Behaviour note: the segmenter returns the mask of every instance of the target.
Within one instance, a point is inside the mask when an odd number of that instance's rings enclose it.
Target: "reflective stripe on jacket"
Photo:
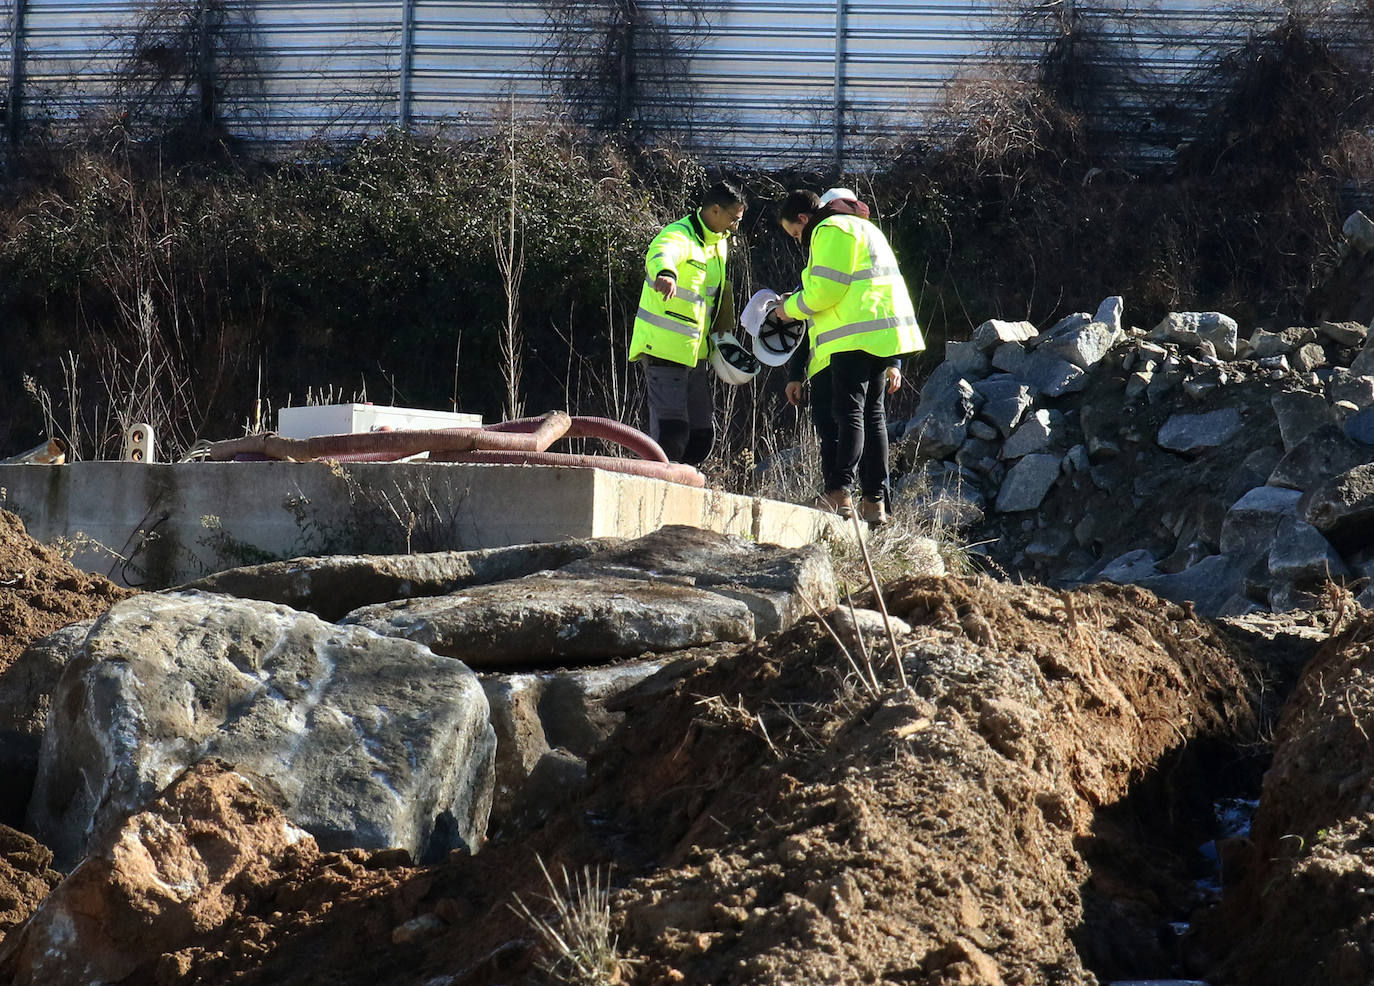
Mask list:
[[[802,275],[802,289],[787,298],[783,311],[797,319],[811,318],[809,337],[811,355],[807,370],[808,378],[828,366],[833,353],[859,350],[881,358],[917,352],[925,347],[912,302],[889,243],[875,224],[858,217],[844,214],[828,216],[811,230],[808,263]]]
[[[728,233],[715,233],[705,226],[697,212],[666,226],[652,241],[646,255],[645,271],[646,275],[634,324],[629,354],[630,361],[649,355],[691,367],[707,355],[707,331],[725,279]],[[653,282],[663,272],[676,278],[676,294],[667,301],[653,288]]]

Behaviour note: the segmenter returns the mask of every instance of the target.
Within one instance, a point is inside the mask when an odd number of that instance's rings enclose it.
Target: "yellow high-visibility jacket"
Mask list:
[[[811,231],[808,262],[802,274],[802,289],[787,298],[782,311],[796,319],[812,319],[809,334],[811,354],[807,369],[808,378],[827,367],[834,353],[860,350],[882,358],[922,351],[924,343],[910,296],[888,241],[874,223],[856,216],[840,214],[825,218]]]
[[[729,288],[725,278],[728,232],[716,233],[707,227],[698,212],[668,224],[652,241],[646,255],[646,276],[634,324],[629,354],[630,361],[649,355],[691,367],[707,355],[707,334],[722,291]],[[653,288],[654,279],[665,273],[675,277],[676,295],[667,301]]]

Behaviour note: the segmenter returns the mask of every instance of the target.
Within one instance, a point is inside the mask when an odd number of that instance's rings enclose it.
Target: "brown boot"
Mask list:
[[[860,500],[859,515],[861,520],[874,527],[883,526],[889,523],[891,519],[886,510],[883,499],[872,499],[864,497]]]
[[[837,514],[841,517],[847,519],[852,517],[854,512],[852,498],[849,492],[844,490],[831,490],[818,497],[815,505],[817,509]]]

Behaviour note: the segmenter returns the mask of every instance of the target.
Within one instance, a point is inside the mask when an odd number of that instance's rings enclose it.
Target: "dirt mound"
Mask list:
[[[1365,986],[1374,980],[1374,861],[1370,827],[1374,811],[1374,758],[1370,757],[1374,712],[1374,613],[1357,609],[1348,628],[1325,644],[1305,670],[1283,710],[1275,736],[1273,765],[1265,775],[1260,803],[1249,838],[1226,845],[1227,904],[1204,929],[1207,945],[1220,955],[1230,954],[1217,973],[1219,983],[1281,982],[1293,986]]]
[[[539,865],[612,874],[611,913],[625,964],[622,979],[642,983],[904,982],[981,984],[1090,983],[1092,971],[1111,978],[1169,975],[1175,969],[1158,944],[1159,929],[1198,902],[1183,865],[1170,866],[1163,835],[1147,889],[1123,867],[1098,862],[1117,855],[1116,833],[1128,833],[1134,793],[1170,789],[1152,779],[1157,764],[1177,764],[1204,745],[1253,740],[1256,724],[1249,672],[1208,626],[1137,588],[1106,586],[1067,594],[982,580],[922,579],[893,583],[885,595],[893,612],[916,625],[903,644],[911,690],[898,689],[890,660],[874,655],[881,690],[866,689],[827,629],[813,620],[725,657],[688,657],[624,698],[625,722],[592,764],[590,793],[522,838],[495,841],[479,854],[420,869],[393,857],[324,856],[246,895],[223,933],[176,956],[177,981],[205,983],[444,983],[449,986],[539,981],[537,935],[510,907],[516,892],[538,912],[551,910]],[[1100,822],[1112,810],[1124,812],[1110,827]]]
[[[80,571],[55,550],[39,543],[28,535],[21,520],[11,512],[0,509],[0,674],[32,642],[64,626],[102,614],[116,601],[133,593],[104,578]]]

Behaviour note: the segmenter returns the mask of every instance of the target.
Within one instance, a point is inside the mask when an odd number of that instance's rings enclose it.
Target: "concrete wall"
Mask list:
[[[271,462],[147,464],[99,461],[69,464],[0,466],[0,505],[18,515],[36,540],[50,544],[65,541],[79,567],[133,587],[162,588],[225,569],[282,558],[339,553],[387,553],[478,548],[596,536],[639,536],[666,524],[684,524],[790,546],[851,532],[834,517],[794,505],[595,470],[567,467],[413,463],[348,464]]]

